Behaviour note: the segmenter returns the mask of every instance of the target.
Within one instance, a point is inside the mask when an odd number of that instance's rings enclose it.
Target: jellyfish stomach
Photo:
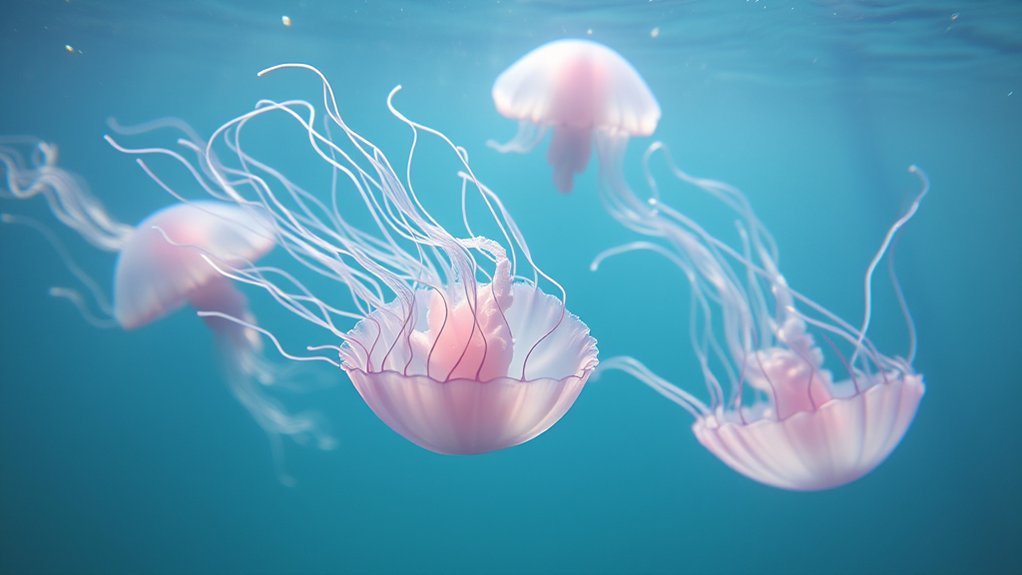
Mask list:
[[[814,411],[832,398],[831,389],[832,381],[830,373],[819,368],[815,356],[808,356],[786,348],[769,348],[754,352],[747,361],[746,370],[746,379],[753,388],[765,392],[770,398],[777,419],[783,420],[800,411]]]
[[[431,295],[427,317],[428,330],[413,332],[411,341],[413,354],[428,356],[427,375],[440,380],[463,379],[486,381],[507,375],[513,355],[512,335],[504,313],[512,301],[509,279],[505,278],[476,287],[474,298],[466,297],[451,306],[453,290],[436,291]]]

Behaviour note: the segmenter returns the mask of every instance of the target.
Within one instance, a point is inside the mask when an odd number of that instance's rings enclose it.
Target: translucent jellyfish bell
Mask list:
[[[627,139],[634,136],[648,136],[654,132],[660,117],[660,109],[651,91],[636,70],[614,50],[592,41],[568,39],[551,42],[531,51],[498,76],[491,93],[499,114],[520,121],[517,135],[506,144],[488,142],[497,151],[525,153],[532,150],[543,138],[548,127],[554,131],[547,158],[554,171],[553,180],[558,190],[565,193],[572,191],[574,176],[587,167],[594,139]],[[618,161],[616,157],[603,157],[604,152],[624,149],[599,145],[601,163]]]
[[[444,305],[436,291],[416,290],[413,316],[402,301],[375,311],[348,333],[349,344],[341,348],[342,364],[361,396],[380,419],[410,441],[434,452],[449,454],[475,454],[506,448],[528,441],[551,427],[568,411],[580,392],[596,360],[595,344],[584,325],[572,315],[561,318],[563,302],[524,283],[511,283],[506,275],[501,286],[486,285],[478,287],[477,311],[473,314],[469,300],[456,296],[444,327]],[[378,343],[398,341],[409,336],[408,347],[391,349]],[[408,334],[407,324],[419,325]]]
[[[413,131],[404,165],[395,170],[384,151],[347,125],[336,104],[333,89],[322,74],[310,65],[290,64],[264,70],[261,75],[286,67],[312,71],[322,82],[325,100],[321,109],[304,100],[260,101],[254,110],[226,123],[213,134],[199,164],[190,171],[216,198],[271,215],[276,242],[294,258],[289,269],[225,264],[218,269],[227,277],[262,287],[284,308],[327,332],[324,345],[305,345],[313,355],[303,356],[286,351],[278,337],[263,329],[284,355],[296,361],[326,361],[344,370],[368,406],[388,426],[417,445],[442,454],[473,454],[511,447],[536,437],[557,422],[574,402],[597,363],[597,350],[585,324],[566,311],[564,289],[536,266],[525,239],[495,193],[475,179],[465,153],[441,133],[406,118],[392,106],[395,89],[387,101],[391,113]],[[269,114],[291,119],[308,134],[301,136],[330,174],[333,187],[314,195],[244,148],[250,123]],[[415,152],[428,135],[453,152],[461,170],[448,188],[417,189],[413,180]],[[462,205],[461,234],[440,223],[424,206],[444,200]],[[339,288],[315,294],[301,274],[331,281]],[[129,153],[173,155],[188,164],[184,157],[171,150],[118,148]],[[469,216],[471,205],[489,216],[480,222]],[[483,237],[472,225],[485,226],[496,239]],[[553,287],[560,297],[544,294],[540,284]],[[217,316],[244,325],[244,317]],[[324,115],[322,130],[314,121]]]
[[[895,291],[909,325],[910,350],[905,358],[882,355],[866,336],[871,316],[872,273],[889,248],[896,232],[914,215],[929,186],[923,173],[913,166],[910,170],[920,178],[922,188],[911,207],[891,228],[865,274],[866,313],[861,327],[854,327],[819,304],[790,288],[776,267],[777,251],[773,240],[739,190],[721,182],[691,177],[666,160],[676,178],[715,197],[738,214],[739,244],[733,246],[712,235],[681,212],[656,199],[646,210],[633,211],[642,204],[627,187],[610,186],[606,193],[620,197],[612,212],[616,219],[642,233],[665,243],[638,242],[606,251],[593,262],[594,269],[608,256],[635,250],[650,250],[662,255],[684,272],[692,287],[692,322],[689,333],[709,391],[709,404],[662,378],[631,357],[607,359],[601,368],[628,372],[694,415],[693,432],[702,445],[735,470],[761,483],[792,490],[819,490],[840,486],[866,475],[887,458],[907,432],[925,390],[921,375],[914,370],[915,334],[900,286],[892,272]],[[824,339],[833,359],[840,364],[845,375],[837,377],[824,366],[825,354],[812,332]],[[645,153],[646,175],[657,199],[660,193],[647,165],[652,154],[664,148],[657,142]]]
[[[258,231],[269,225],[267,221],[235,206],[210,201],[187,204],[177,204],[161,210],[148,217],[126,238],[120,251],[115,272],[114,316],[123,329],[133,329],[157,320],[187,304],[202,310],[217,310],[248,316],[247,305],[242,294],[207,262],[204,256],[219,261],[235,263],[258,260],[273,247],[273,239],[268,233]],[[186,249],[182,246],[189,246],[197,249]]]
[[[24,224],[39,231],[51,243],[74,276],[85,286],[86,292],[65,288],[51,288],[51,294],[72,301],[87,320],[98,327],[120,327],[129,331],[152,323],[189,304],[199,310],[241,317],[249,323],[255,323],[245,297],[231,281],[216,271],[213,264],[236,265],[257,260],[275,246],[268,218],[256,211],[221,202],[205,201],[174,205],[155,212],[134,228],[115,220],[77,177],[57,166],[57,147],[34,139],[8,139],[0,148],[0,164],[7,176],[0,197],[22,200],[44,197],[55,217],[98,248],[117,253],[112,305],[94,280],[73,261],[56,234],[45,225],[30,218],[5,213],[4,222]],[[262,340],[257,331],[216,317],[204,318],[214,335],[224,373],[233,393],[270,437],[277,465],[281,465],[280,436],[289,436],[303,443],[311,437],[321,449],[332,448],[335,442],[316,413],[289,414],[265,389],[282,383],[278,369],[262,357]],[[32,145],[32,158],[27,162],[18,147]],[[153,127],[179,126],[175,121],[157,122]],[[278,467],[281,480],[288,484],[293,480]]]

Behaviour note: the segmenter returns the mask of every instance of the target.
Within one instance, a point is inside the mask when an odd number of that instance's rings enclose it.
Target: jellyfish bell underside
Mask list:
[[[921,375],[900,376],[892,373],[859,380],[855,383],[850,380],[831,385],[832,398],[812,409],[795,411],[782,419],[777,419],[770,404],[760,403],[743,409],[743,414],[721,410],[698,418],[691,429],[699,442],[732,469],[756,481],[779,488],[803,491],[830,489],[859,479],[881,464],[900,442],[909,428],[925,390]]]
[[[595,139],[626,139],[633,136],[647,136],[654,132],[660,116],[660,109],[652,93],[636,70],[618,53],[603,45],[587,40],[559,40],[544,45],[523,56],[497,78],[491,94],[500,115],[519,121],[519,130],[514,139],[505,144],[490,143],[491,147],[503,152],[528,152],[538,144],[547,129],[552,129],[553,133],[547,155],[548,164],[552,165],[554,186],[564,194],[573,190],[575,176],[586,168]],[[601,158],[601,162],[617,162],[619,158]]]
[[[419,289],[415,294],[416,317],[409,323],[404,306],[397,302],[373,312],[349,331],[349,341],[341,349],[342,365],[367,405],[392,429],[420,447],[443,454],[477,454],[511,447],[528,441],[552,427],[572,406],[596,365],[597,349],[587,327],[575,316],[565,313],[562,302],[527,283],[512,283],[508,294],[511,304],[502,311],[501,322],[506,322],[507,333],[514,335],[505,352],[499,350],[501,373],[483,362],[470,362],[468,372],[449,362],[434,362],[439,346],[432,345],[437,339],[429,316],[436,317],[436,292]],[[464,341],[439,351],[464,364]],[[425,343],[402,345],[401,341],[418,341]],[[488,291],[491,286],[483,284],[478,291]],[[478,378],[484,368],[492,371]]]

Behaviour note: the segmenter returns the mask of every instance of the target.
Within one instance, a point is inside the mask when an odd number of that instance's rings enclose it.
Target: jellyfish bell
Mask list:
[[[854,481],[869,473],[887,458],[904,436],[913,419],[925,390],[922,377],[906,366],[872,374],[850,372],[848,379],[836,382],[829,371],[822,369],[820,349],[811,347],[816,358],[809,359],[789,349],[777,348],[755,352],[763,366],[757,374],[750,368],[747,382],[766,397],[741,410],[719,408],[697,417],[692,429],[700,443],[733,469],[762,483],[791,490],[817,490],[833,488]],[[804,321],[790,317],[786,322],[804,330]],[[811,336],[802,332],[812,346]]]
[[[572,191],[575,176],[587,167],[594,140],[626,140],[631,137],[652,135],[660,118],[659,105],[641,76],[620,54],[601,44],[587,40],[568,39],[551,42],[532,50],[498,76],[492,91],[495,106],[502,116],[519,121],[518,134],[505,145],[490,141],[490,146],[501,152],[529,152],[542,140],[547,129],[554,130],[546,159],[554,169],[553,180],[557,189],[564,193]],[[597,146],[601,165],[619,163],[623,146]]]
[[[543,349],[561,349],[563,353],[544,353],[529,359],[528,373],[522,373],[529,347],[514,345],[511,334],[523,341],[539,341],[547,327],[535,318],[554,318],[561,312],[562,302],[522,282],[509,285],[514,304],[498,312],[493,308],[473,315],[465,302],[456,303],[452,320],[463,324],[459,334],[448,337],[429,319],[443,313],[443,308],[427,290],[417,292],[420,324],[428,329],[413,332],[409,356],[386,357],[386,350],[378,344],[371,354],[361,345],[345,345],[341,353],[344,368],[361,396],[379,418],[404,437],[419,446],[442,454],[477,454],[511,447],[526,442],[547,430],[563,416],[578,397],[595,361],[595,346],[584,325],[575,317],[566,317]],[[371,342],[397,339],[402,322],[395,310],[383,308],[363,320],[348,334],[351,341]],[[469,327],[476,315],[484,323],[483,316],[496,313],[506,336],[484,336],[485,331]],[[408,370],[386,369],[410,362]],[[475,333],[475,342],[470,341],[466,332]]]
[[[829,489],[849,483],[868,474],[887,458],[905,435],[913,419],[925,390],[921,375],[911,373],[889,375],[887,382],[878,377],[856,392],[850,381],[830,385],[842,394],[807,410],[793,412],[784,420],[766,412],[739,417],[723,412],[699,417],[693,426],[693,431],[700,443],[721,460],[739,473],[765,484],[786,489],[803,491]]]
[[[865,311],[862,325],[856,327],[790,287],[777,268],[777,246],[740,191],[722,182],[691,177],[675,166],[665,151],[668,168],[678,179],[712,196],[737,213],[740,244],[735,247],[708,232],[690,218],[659,199],[653,201],[654,210],[634,211],[640,205],[628,187],[615,187],[606,193],[625,197],[613,205],[612,215],[624,224],[664,243],[638,242],[605,251],[594,260],[594,268],[609,256],[636,250],[648,250],[661,254],[684,271],[692,288],[691,340],[710,395],[709,403],[660,377],[633,357],[618,357],[605,360],[600,369],[616,369],[629,373],[693,415],[692,431],[700,443],[728,466],[751,479],[779,488],[803,491],[835,488],[863,477],[884,461],[906,435],[925,390],[922,376],[913,368],[916,344],[914,327],[890,258],[894,290],[909,328],[909,351],[905,358],[884,356],[866,336],[871,316],[872,274],[889,249],[896,233],[916,212],[930,186],[924,174],[914,166],[909,169],[920,179],[921,189],[910,208],[891,227],[865,273]],[[825,340],[832,360],[840,363],[844,376],[838,378],[825,365],[825,353],[813,333]],[[655,143],[645,155],[647,181],[653,186],[654,199],[660,196],[648,167],[649,157],[663,146]]]
[[[272,222],[274,240],[294,259],[288,269],[226,264],[218,268],[226,277],[263,288],[285,309],[326,332],[326,344],[303,342],[310,355],[293,354],[272,331],[258,328],[284,356],[294,361],[324,361],[345,372],[369,408],[389,427],[416,445],[443,454],[477,454],[515,446],[538,436],[560,420],[574,402],[598,362],[596,346],[585,324],[566,310],[564,289],[538,267],[522,234],[496,194],[475,178],[466,153],[439,131],[409,120],[392,105],[396,87],[386,101],[391,113],[412,131],[411,148],[397,170],[380,147],[351,128],[340,114],[332,88],[323,73],[305,64],[287,64],[263,70],[260,76],[289,67],[316,74],[324,89],[322,107],[303,100],[260,101],[254,109],[222,125],[208,140],[200,168],[189,171],[218,200],[262,208]],[[331,187],[314,195],[267,162],[246,152],[247,126],[270,113],[292,118],[303,132],[302,138],[331,174]],[[417,149],[433,142],[454,153],[462,169],[448,190],[433,185],[426,196],[418,191],[412,177]],[[461,197],[463,232],[439,223],[425,205]],[[304,274],[334,282],[336,289],[315,294]],[[141,156],[175,154],[168,149],[118,149]],[[469,216],[472,201],[489,217],[481,220]],[[491,237],[478,234],[473,225],[492,230]],[[323,116],[327,125],[322,131],[313,120]],[[244,318],[219,316],[245,326]],[[561,297],[545,293],[542,287],[552,287]]]
[[[185,204],[175,204],[156,212],[141,222],[127,238],[118,256],[114,284],[114,316],[123,329],[134,329],[159,319],[189,303],[198,309],[212,310],[248,316],[244,295],[213,267],[207,259],[231,263],[255,261],[271,250],[274,244],[271,234],[259,232],[269,223],[249,210],[221,202],[202,201]],[[216,318],[206,318],[208,323]]]

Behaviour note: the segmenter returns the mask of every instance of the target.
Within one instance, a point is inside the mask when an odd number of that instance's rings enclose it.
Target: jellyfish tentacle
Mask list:
[[[601,374],[607,371],[615,370],[624,372],[634,377],[673,402],[682,407],[696,419],[711,414],[711,409],[694,396],[659,376],[637,359],[627,356],[617,356],[602,361],[597,373]]]
[[[502,143],[492,139],[486,141],[486,145],[492,149],[500,153],[518,153],[522,154],[530,152],[540,144],[546,135],[547,125],[535,123],[525,120],[521,120],[518,124],[516,135],[506,142]]]
[[[97,316],[85,301],[84,297],[80,291],[69,288],[57,286],[53,286],[48,289],[48,294],[52,297],[69,301],[77,310],[83,319],[92,326],[98,329],[110,329],[120,327],[112,316],[106,317]]]
[[[907,352],[905,358],[906,363],[913,364],[917,349],[917,335],[915,323],[908,305],[906,297],[901,283],[897,275],[895,264],[895,255],[898,241],[897,237],[892,244],[887,259],[888,275],[905,324],[908,336],[908,341]]]
[[[90,305],[79,291],[68,288],[55,287],[48,290],[51,296],[66,299],[74,305],[88,323],[102,329],[117,326],[113,314],[113,309],[105,292],[98,284],[74,259],[67,248],[52,229],[32,217],[3,213],[0,217],[0,222],[24,226],[38,232],[54,250],[68,271],[86,288],[91,304],[98,308],[100,314],[93,312]]]
[[[869,326],[871,317],[872,289],[872,277],[876,267],[887,252],[896,234],[907,222],[911,220],[918,210],[923,199],[929,191],[930,187],[929,180],[925,173],[915,165],[909,166],[909,172],[917,176],[920,181],[920,190],[908,208],[889,228],[878,250],[868,265],[864,280],[864,315],[862,323],[859,329],[858,344],[861,345]],[[857,355],[853,354],[851,362],[854,364]]]
[[[195,142],[201,142],[202,140],[194,129],[186,122],[183,119],[171,116],[168,116],[128,125],[122,123],[115,117],[108,117],[106,121],[108,127],[114,132],[120,135],[129,136],[136,136],[148,134],[157,130],[168,129],[177,131],[186,135],[188,140]]]
[[[57,166],[57,146],[39,140],[34,149],[33,166],[26,166],[16,151],[0,148],[0,165],[6,173],[6,189],[0,197],[24,200],[39,196],[43,197],[54,216],[62,223],[72,229],[97,248],[107,251],[118,251],[133,231],[131,227],[114,219],[97,199],[93,197],[81,179]]]
[[[718,349],[708,350],[707,345],[716,347],[716,341],[712,336],[709,323],[710,313],[707,293],[702,290],[692,289],[690,293],[692,307],[698,306],[699,314],[694,313],[690,314],[689,330],[691,342],[705,380],[711,387],[720,388],[720,384],[710,368],[709,352],[713,351],[719,357],[723,353]],[[694,285],[699,280],[691,265],[677,254],[658,244],[646,241],[636,241],[605,249],[595,256],[590,265],[590,270],[596,272],[605,260],[615,256],[637,251],[649,251],[664,257],[682,271],[690,283]],[[701,318],[705,318],[702,333],[698,336],[698,323]],[[711,404],[715,405],[722,397],[711,393]]]
[[[536,275],[552,283],[561,293],[561,300],[564,307],[556,322],[532,345],[523,362],[521,378],[524,378],[533,351],[554,332],[564,319],[567,302],[566,292],[563,287],[546,274],[536,265],[521,233],[497,196],[477,179],[468,163],[465,155],[458,153],[464,169],[463,181],[468,178],[478,190],[493,220],[510,246],[519,248]],[[401,87],[397,85],[388,96],[388,107],[393,115],[408,125],[414,130],[421,130],[437,137],[457,153],[459,149],[446,135],[434,129],[409,119],[393,105],[393,98]],[[516,250],[512,249],[512,271],[516,266],[514,259]],[[466,230],[473,235],[471,227],[466,220]]]

